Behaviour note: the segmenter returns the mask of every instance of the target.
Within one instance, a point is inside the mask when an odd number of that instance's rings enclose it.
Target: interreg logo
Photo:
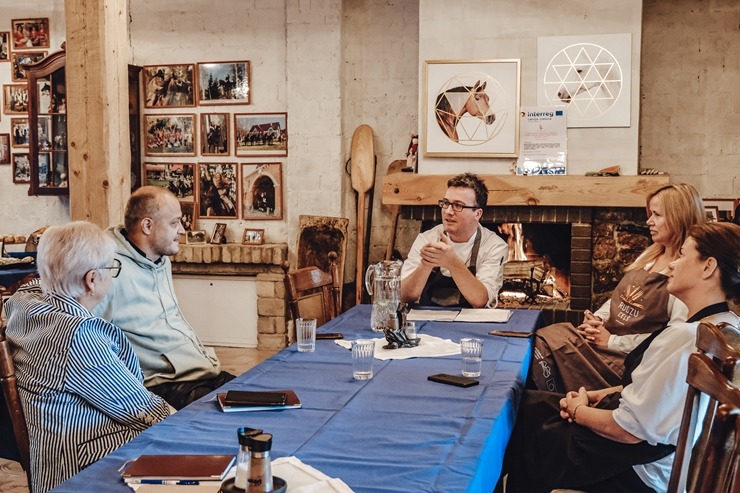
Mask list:
[[[547,117],[551,118],[554,116],[562,116],[562,111],[556,111],[555,113],[551,112],[527,112],[527,117]]]

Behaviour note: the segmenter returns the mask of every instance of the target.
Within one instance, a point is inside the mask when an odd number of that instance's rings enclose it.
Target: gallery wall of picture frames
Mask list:
[[[184,226],[187,231],[203,233],[184,238],[187,243],[197,243],[204,235],[210,243],[223,241],[225,233],[223,222],[216,223],[218,230],[210,231],[214,227],[198,223],[199,219],[230,220],[283,220],[283,163],[275,160],[288,155],[288,121],[286,112],[252,113],[245,111],[244,105],[251,104],[251,65],[249,60],[147,65],[143,67],[143,105],[142,140],[144,148],[143,183],[163,187],[173,192],[181,202]],[[229,242],[244,242],[243,238],[228,238]],[[258,239],[264,244],[265,236],[263,231]],[[261,244],[255,240],[244,244]],[[251,162],[238,162],[247,158]]]

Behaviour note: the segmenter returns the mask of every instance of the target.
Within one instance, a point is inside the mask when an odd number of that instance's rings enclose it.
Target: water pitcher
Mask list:
[[[396,313],[400,299],[400,276],[402,263],[399,259],[394,261],[382,261],[369,266],[366,272],[365,281],[366,288],[371,296],[372,302],[371,327],[373,331],[382,332],[384,328],[393,328],[397,322]]]

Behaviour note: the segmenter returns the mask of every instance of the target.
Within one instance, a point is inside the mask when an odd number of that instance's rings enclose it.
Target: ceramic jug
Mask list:
[[[366,272],[365,284],[372,301],[371,326],[373,331],[382,332],[384,328],[394,328],[397,322],[396,313],[400,300],[400,278],[402,262],[399,260],[391,261],[385,260],[369,266]]]

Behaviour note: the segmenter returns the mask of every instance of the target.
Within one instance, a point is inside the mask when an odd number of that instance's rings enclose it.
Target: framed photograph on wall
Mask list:
[[[6,114],[28,114],[28,92],[26,84],[5,84],[3,87],[3,112]]]
[[[519,142],[520,68],[520,59],[497,60],[425,60],[424,128],[423,137],[424,156],[439,157],[518,157]]]
[[[0,135],[0,164],[10,164],[10,152],[11,148],[10,143],[10,134],[4,133]]]
[[[144,163],[145,180],[145,184],[157,186],[168,189],[182,202],[193,202],[195,198],[194,163]]]
[[[210,243],[215,244],[223,244],[227,243],[226,236],[226,227],[227,227],[226,223],[216,223],[212,234]]]
[[[715,213],[715,220],[722,221],[732,221],[734,217],[734,213],[738,199],[728,198],[710,198],[706,199],[702,199],[707,211],[711,208]]]
[[[185,244],[205,244],[207,241],[207,235],[206,231],[202,230],[197,230],[193,231],[187,231],[185,235]]]
[[[242,163],[242,202],[243,206],[242,219],[280,220],[283,216],[283,200],[282,163],[274,163],[256,164],[252,163]]]
[[[199,210],[198,217],[203,218],[237,218],[239,207],[238,199],[239,195],[238,182],[238,165],[234,163],[198,163],[197,174],[197,183]]]
[[[156,65],[143,67],[145,108],[189,107],[195,105],[195,95],[197,91],[195,83],[194,64],[180,64],[176,65]]]
[[[201,139],[201,155],[208,156],[226,156],[230,155],[230,140],[229,123],[230,115],[226,113],[203,113],[200,115],[201,127],[200,131]]]
[[[715,222],[719,220],[719,210],[717,206],[711,206],[705,205],[705,209],[706,217],[707,222]]]
[[[30,162],[28,153],[12,153],[12,168],[13,182],[21,184],[30,184]]]
[[[236,61],[234,62],[216,62],[198,63],[198,105],[241,104],[250,104],[250,61]]]
[[[12,144],[13,147],[29,147],[29,123],[28,118],[11,118],[10,121],[11,126]]]
[[[287,156],[288,151],[287,144],[288,140],[287,113],[254,113],[250,114],[235,114],[235,153],[236,157],[263,156]]]
[[[247,245],[260,245],[264,244],[264,229],[255,229],[245,228],[244,230],[242,244]]]
[[[182,214],[182,225],[186,232],[194,230],[195,224],[196,214],[195,216],[196,208],[197,203],[191,202],[180,201],[181,210]]]
[[[0,34],[0,62],[10,62],[10,33],[6,31],[2,31]]]
[[[50,46],[49,18],[30,18],[28,19],[16,19],[12,20],[13,51],[18,50],[40,48],[44,48],[48,49]]]
[[[13,52],[12,56],[11,77],[14,82],[22,82],[27,80],[26,71],[20,66],[39,62],[47,56],[47,51],[42,51],[40,52]]]
[[[196,133],[194,121],[194,114],[173,114],[169,115],[145,115],[145,125],[146,155],[153,156],[195,156],[195,145]]]

